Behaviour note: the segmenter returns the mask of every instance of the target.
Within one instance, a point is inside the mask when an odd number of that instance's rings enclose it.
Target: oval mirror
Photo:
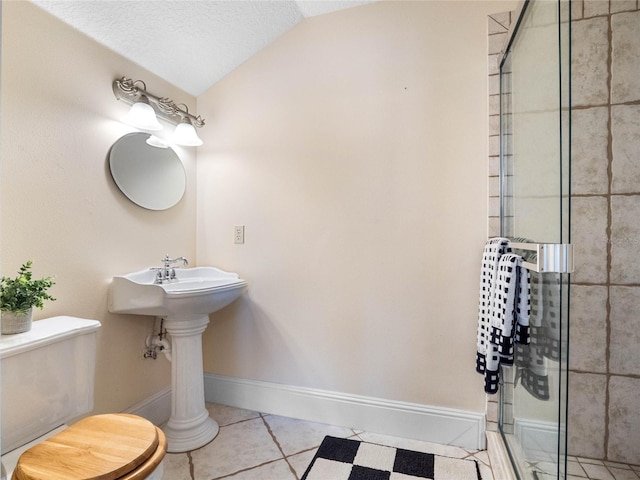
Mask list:
[[[186,173],[183,165],[175,151],[170,148],[160,148],[149,145],[145,141],[151,136],[147,133],[134,132],[125,135],[115,142],[111,148],[109,156],[110,171],[114,181],[123,194],[137,205],[152,210],[165,210],[177,204],[183,196],[186,188]]]

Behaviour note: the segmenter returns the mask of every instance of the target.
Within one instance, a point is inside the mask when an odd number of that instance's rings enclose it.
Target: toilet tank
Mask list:
[[[61,316],[33,322],[30,332],[12,335],[0,335],[0,363],[1,421],[1,445],[3,454],[27,443],[74,418],[91,411],[93,407],[94,381],[96,350],[96,332],[100,325],[100,321]]]

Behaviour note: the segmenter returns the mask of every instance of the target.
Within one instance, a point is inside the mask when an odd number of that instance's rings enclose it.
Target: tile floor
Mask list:
[[[325,435],[349,438],[452,457],[478,460],[483,480],[494,480],[488,456],[486,451],[469,451],[464,449],[358,431],[350,429],[250,411],[216,404],[206,404],[212,416],[220,424],[220,432],[214,441],[194,451],[176,454],[166,454],[163,480],[300,480]]]
[[[569,457],[567,465],[567,480],[581,480],[585,479],[598,480],[640,480],[640,466],[617,463],[578,457]],[[539,480],[550,480],[556,477],[546,474],[538,475]],[[539,469],[544,471],[544,466],[538,465]]]
[[[566,480],[640,480],[640,465],[631,465],[586,458],[569,456],[567,464],[567,473]],[[557,465],[543,462],[532,462],[528,464],[530,471],[536,473],[531,478],[538,480],[552,480],[556,479],[556,473]]]
[[[220,424],[220,432],[214,441],[197,450],[176,454],[166,454],[163,480],[300,480],[325,435],[356,439],[380,444],[464,459],[478,460],[483,480],[505,480],[494,478],[487,451],[477,451],[382,435],[251,411],[215,404],[206,404],[210,414]],[[569,456],[567,480],[640,480],[640,466],[615,463]],[[536,467],[538,480],[550,480],[556,477],[544,471],[554,472],[555,466],[538,463]],[[465,479],[447,479],[452,480],[469,480]]]

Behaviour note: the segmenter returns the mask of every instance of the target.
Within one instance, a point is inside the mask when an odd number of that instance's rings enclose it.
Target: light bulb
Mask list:
[[[149,103],[148,99],[144,96],[141,96],[139,100],[134,103],[128,113],[124,118],[124,122],[141,130],[154,131],[162,130],[162,127],[158,121],[154,110]]]
[[[203,144],[203,142],[198,136],[194,127],[189,118],[183,118],[181,122],[177,125],[171,139],[172,142],[178,145],[189,146],[199,146]]]
[[[169,148],[169,144],[164,140],[154,135],[150,135],[148,139],[147,137],[146,143],[151,146],[159,148]]]

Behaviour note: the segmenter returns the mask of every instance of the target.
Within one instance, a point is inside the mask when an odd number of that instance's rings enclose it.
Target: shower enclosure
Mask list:
[[[541,255],[570,256],[569,220],[570,178],[570,2],[563,0],[530,1],[524,3],[510,32],[510,38],[500,65],[501,236],[509,238],[515,251],[534,264],[543,260]],[[566,257],[554,258],[531,270],[531,291],[530,345],[517,347],[513,367],[503,367],[499,406],[499,429],[518,479],[564,478],[566,474],[569,292],[569,273],[571,266]]]

